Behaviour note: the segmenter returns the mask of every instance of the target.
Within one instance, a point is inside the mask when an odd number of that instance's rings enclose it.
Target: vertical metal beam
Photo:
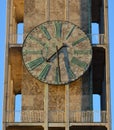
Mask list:
[[[48,86],[49,88],[48,84],[45,84],[44,91],[44,111],[45,115],[44,116],[44,130],[48,130]]]
[[[69,84],[67,85],[65,85],[65,120],[66,124],[65,127],[66,130],[69,130]]]

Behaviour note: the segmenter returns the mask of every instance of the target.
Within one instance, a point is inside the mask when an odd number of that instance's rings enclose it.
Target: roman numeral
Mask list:
[[[41,24],[40,29],[44,34],[49,41],[51,38],[51,37],[46,27],[42,25]]]
[[[87,55],[92,54],[92,51],[90,50],[74,50],[74,54],[81,55]]]
[[[56,34],[56,38],[60,38],[61,37],[62,27],[62,23],[61,22],[57,22],[56,20],[55,24]]]
[[[88,38],[86,37],[82,37],[84,38],[80,38],[79,40],[73,42],[72,45],[73,46],[74,46],[80,43],[81,42],[82,42]]]
[[[72,26],[74,27],[71,27],[70,31],[67,33],[69,34],[67,34],[65,39],[67,40],[70,36],[75,28],[75,25]]]
[[[61,81],[60,72],[60,68],[58,67],[56,67],[56,72],[55,81],[58,85]]]
[[[50,64],[46,64],[46,65],[42,70],[38,77],[38,79],[43,80],[45,80],[48,73],[51,67],[51,65]]]
[[[43,46],[47,43],[45,43],[40,40],[36,38],[31,35],[30,35],[27,37],[31,40],[32,40],[41,45]]]
[[[70,68],[66,68],[67,70],[68,76],[70,81],[71,78],[72,79],[76,78],[76,76]]]
[[[30,50],[23,50],[23,55],[31,54],[35,55],[33,54],[42,54],[42,50],[36,50],[38,51]]]
[[[77,65],[85,70],[86,70],[86,69],[88,65],[86,62],[82,61],[81,61],[75,57],[74,56],[71,60],[71,64],[72,63],[76,65]]]
[[[32,70],[36,68],[45,61],[44,58],[40,57],[40,58],[34,60],[26,64],[26,66],[30,69],[28,70]]]

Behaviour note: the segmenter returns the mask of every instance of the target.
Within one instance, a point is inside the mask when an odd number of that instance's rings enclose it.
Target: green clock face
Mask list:
[[[92,49],[89,38],[87,36],[81,29],[72,23],[64,21],[48,21],[37,26],[32,30],[30,32],[27,36],[24,41],[22,52],[23,56],[23,60],[28,71],[37,79],[46,83],[51,84],[66,84],[70,82],[74,81],[84,74],[84,73],[88,68],[91,62],[92,56]]]

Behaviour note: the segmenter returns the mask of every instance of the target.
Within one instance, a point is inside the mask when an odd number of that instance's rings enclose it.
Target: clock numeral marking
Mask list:
[[[66,68],[67,70],[68,75],[69,79],[73,79],[77,77],[76,76],[70,68]]]
[[[28,38],[34,41],[43,46],[45,46],[46,43],[45,43],[40,40],[36,38],[31,35],[29,35]]]
[[[33,54],[42,54],[42,50],[35,51],[33,50],[23,50],[23,55],[31,54],[35,55]]]
[[[51,37],[46,27],[42,25],[40,27],[41,30],[44,34],[49,41],[51,38]]]
[[[60,67],[56,67],[56,72],[55,81],[58,85],[61,81],[60,74]]]
[[[34,60],[28,63],[27,62],[27,66],[31,69],[29,70],[32,70],[36,68],[45,61],[44,58],[40,57],[40,58]]]
[[[51,67],[51,65],[50,64],[46,64],[46,65],[41,72],[38,77],[38,79],[43,80],[45,80],[48,73]]]
[[[80,43],[81,42],[82,42],[88,38],[86,37],[84,37],[78,40],[73,42],[72,45],[73,46],[74,46]]]
[[[92,53],[92,51],[90,50],[74,50],[74,54],[81,55],[88,55]]]
[[[73,57],[71,61],[71,63],[75,64],[84,69],[85,71],[88,65],[86,62],[82,61],[81,61],[75,57]]]
[[[55,22],[56,34],[56,38],[60,38],[61,37],[62,27],[62,23],[60,22]]]
[[[67,34],[65,39],[67,40],[70,36],[75,28],[75,25],[72,26],[74,27],[71,27],[70,31],[67,33],[69,34]]]

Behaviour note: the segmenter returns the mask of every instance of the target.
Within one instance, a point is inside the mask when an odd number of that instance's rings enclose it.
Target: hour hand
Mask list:
[[[60,51],[63,47],[64,46],[60,47],[60,48],[56,50],[56,52],[51,55],[47,60],[47,62],[50,62],[54,60],[60,52]]]
[[[55,53],[50,56],[47,60],[47,62],[50,62],[54,60],[62,51],[64,47],[68,47],[64,42],[63,45],[58,49],[57,50]]]
[[[56,57],[57,56],[57,52],[56,52],[53,54],[48,58],[47,59],[46,61],[49,62],[53,61]]]

